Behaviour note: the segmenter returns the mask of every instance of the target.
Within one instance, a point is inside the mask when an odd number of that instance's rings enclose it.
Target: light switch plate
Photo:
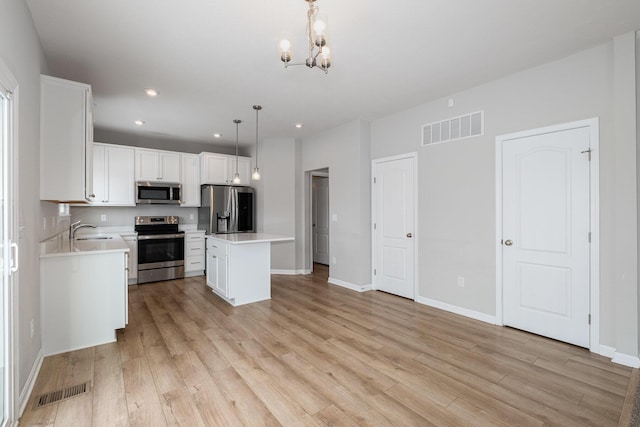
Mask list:
[[[332,220],[333,222],[337,222],[338,220],[338,215],[336,214],[332,214]]]

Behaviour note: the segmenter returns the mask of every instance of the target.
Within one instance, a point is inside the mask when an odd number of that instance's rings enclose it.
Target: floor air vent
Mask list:
[[[34,408],[36,409],[84,394],[90,391],[91,386],[91,382],[88,381],[83,383],[75,385],[62,389],[42,394],[36,397]]]
[[[438,143],[463,139],[475,136],[483,135],[484,129],[484,114],[482,110],[474,113],[469,114],[441,121],[423,125],[422,130],[422,146]]]

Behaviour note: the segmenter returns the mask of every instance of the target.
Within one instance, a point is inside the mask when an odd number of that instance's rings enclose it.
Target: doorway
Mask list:
[[[316,267],[327,271],[329,277],[331,260],[330,247],[331,240],[330,219],[330,181],[329,168],[322,168],[307,172],[308,198],[308,234],[310,245],[308,246],[309,272],[313,273]]]
[[[329,216],[329,177],[324,175],[312,174],[312,229],[313,259],[313,264],[322,264],[328,266],[330,259],[330,236],[329,229],[330,225]]]
[[[13,290],[17,281],[18,261],[18,247],[15,242],[17,235],[15,224],[15,190],[16,184],[14,163],[16,142],[15,133],[16,116],[15,111],[15,99],[17,95],[17,82],[2,60],[0,60],[0,175],[1,179],[0,194],[0,272],[1,279],[0,302],[0,408],[2,415],[2,426],[14,423],[16,390],[14,378],[16,369],[14,365],[15,356],[13,309]]]
[[[372,167],[373,182],[372,189],[372,209],[373,237],[372,241],[373,259],[373,288],[379,290],[414,300],[416,293],[416,265],[415,261],[417,228],[417,178],[416,153],[374,160]]]
[[[594,348],[598,342],[598,308],[597,247],[597,210],[598,120],[592,119],[496,137],[497,217],[496,225],[497,259],[496,319],[499,323],[583,347]]]

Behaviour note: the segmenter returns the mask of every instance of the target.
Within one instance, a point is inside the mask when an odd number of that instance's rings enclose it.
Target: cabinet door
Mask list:
[[[159,152],[159,159],[160,171],[159,180],[167,182],[176,183],[180,182],[180,155],[177,153],[163,152]]]
[[[200,207],[200,167],[199,156],[188,154],[181,154],[181,178],[180,182],[182,186],[182,195],[181,207]]]
[[[96,196],[94,189],[93,174],[93,114],[92,105],[93,107],[92,94],[90,88],[85,89],[85,151],[84,155],[85,177],[85,198],[90,201],[95,200]]]
[[[90,86],[83,84],[47,76],[41,76],[40,161],[40,199],[61,202],[90,202],[89,194],[93,193],[92,187],[88,181],[87,169],[91,169],[92,162],[91,149],[92,140],[86,140],[92,131],[89,100]]]
[[[104,205],[107,199],[106,188],[106,170],[105,166],[106,162],[105,151],[105,147],[102,145],[95,144],[92,151],[93,153],[93,184],[95,197],[93,200],[92,205]]]
[[[134,150],[127,147],[122,147],[108,146],[105,151],[106,157],[107,204],[111,205],[126,206],[135,206],[134,158]]]
[[[237,166],[237,170],[240,177],[240,183],[237,185],[244,185],[242,186],[250,185],[251,173],[251,158],[243,157],[238,157]],[[231,155],[228,159],[228,183],[232,185],[236,170],[236,157]]]
[[[135,149],[135,177],[136,181],[156,181],[160,180],[159,163],[159,152],[152,150]]]
[[[227,184],[228,177],[227,162],[227,156],[218,154],[205,153],[201,153],[201,184]]]

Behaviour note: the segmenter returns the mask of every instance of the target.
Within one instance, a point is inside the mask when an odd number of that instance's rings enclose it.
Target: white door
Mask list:
[[[373,168],[374,183],[373,189],[374,254],[374,273],[373,280],[375,289],[412,299],[415,299],[415,247],[414,243],[415,237],[415,156],[394,159],[374,161]]]
[[[317,263],[329,265],[329,177],[314,176],[312,183],[312,216],[313,238],[313,261]]]
[[[2,417],[0,425],[13,425],[16,390],[14,383],[14,348],[12,336],[13,326],[12,307],[13,289],[17,281],[18,259],[18,247],[14,241],[17,236],[15,228],[15,210],[14,189],[16,185],[14,180],[15,170],[13,165],[15,141],[15,135],[13,131],[14,117],[13,113],[15,106],[10,89],[15,90],[17,82],[0,59],[0,413]]]
[[[503,209],[502,214],[503,317],[506,325],[584,347],[589,347],[590,267],[589,262],[590,242],[590,192],[589,183],[590,127],[578,127],[516,138],[502,142]]]

